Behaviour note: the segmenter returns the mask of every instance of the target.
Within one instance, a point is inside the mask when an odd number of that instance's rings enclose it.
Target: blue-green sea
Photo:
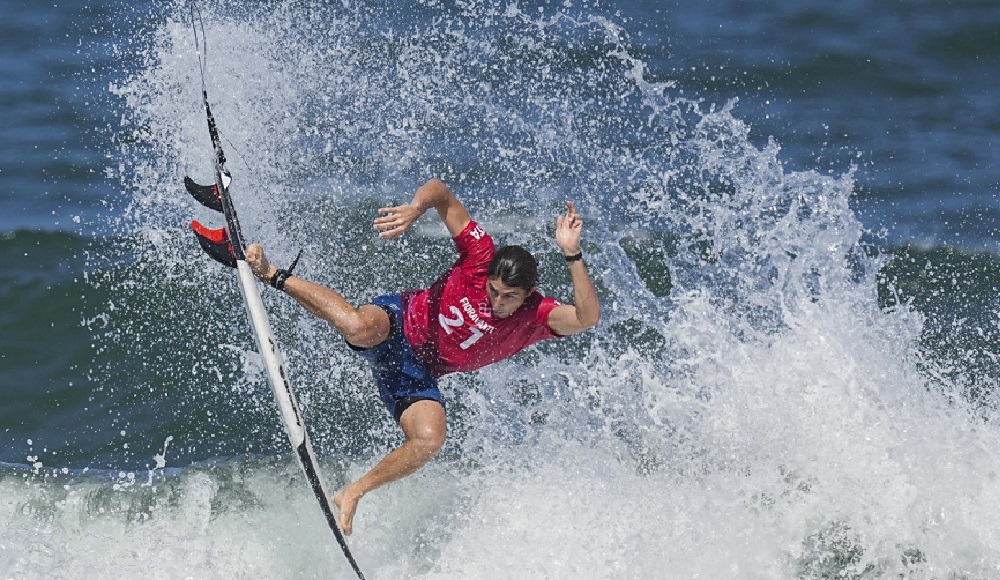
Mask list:
[[[987,580],[1000,577],[1000,273],[1000,109],[996,105],[1000,59],[1000,3],[979,0],[634,2],[601,1],[195,2],[206,37],[206,85],[234,178],[232,193],[246,233],[282,265],[304,250],[297,272],[361,304],[377,295],[428,286],[456,257],[437,218],[428,215],[400,241],[379,240],[370,226],[380,207],[406,202],[426,179],[443,178],[500,244],[520,243],[539,256],[542,293],[571,301],[573,289],[552,237],[558,211],[571,199],[585,219],[583,248],[605,312],[595,332],[537,346],[483,371],[442,379],[449,412],[449,443],[425,470],[364,497],[349,542],[367,578],[482,579],[854,579]],[[191,2],[0,1],[0,367],[0,579],[121,577],[158,579],[353,578],[287,445],[232,273],[203,255],[188,227],[193,218],[218,228],[223,220],[187,197],[182,178],[211,182],[213,157],[202,102]],[[332,329],[281,294],[261,288],[324,476],[336,488],[359,476],[402,439],[379,402],[369,371]]]

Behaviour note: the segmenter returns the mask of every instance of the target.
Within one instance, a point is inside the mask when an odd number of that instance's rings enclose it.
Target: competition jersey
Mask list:
[[[495,250],[493,239],[475,222],[471,221],[454,240],[459,256],[453,267],[426,290],[403,292],[403,300],[405,311],[403,329],[411,347],[433,376],[438,377],[447,373],[472,371],[511,356],[535,342],[556,337],[547,324],[549,313],[560,303],[554,299],[544,297],[535,290],[521,307],[505,319],[495,318],[487,295],[488,270]]]

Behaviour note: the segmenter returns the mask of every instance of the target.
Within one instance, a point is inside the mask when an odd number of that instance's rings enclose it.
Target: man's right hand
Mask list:
[[[266,256],[263,248],[260,244],[254,243],[249,246],[245,253],[245,257],[248,264],[256,276],[264,283],[268,283],[277,272],[277,268],[271,265]]]
[[[380,232],[378,237],[387,238],[397,238],[407,231],[413,223],[422,216],[425,210],[413,204],[407,204],[400,206],[381,208],[377,211],[382,215],[374,220],[374,228]]]
[[[417,189],[412,201],[408,204],[392,207],[379,208],[380,217],[375,219],[374,226],[381,238],[395,238],[400,236],[430,208],[435,208],[452,237],[458,236],[471,220],[467,211],[446,185],[440,179],[432,179]]]

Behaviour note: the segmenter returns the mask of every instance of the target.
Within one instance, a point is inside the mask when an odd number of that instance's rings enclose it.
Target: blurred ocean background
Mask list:
[[[477,578],[990,579],[1000,577],[1000,317],[998,287],[1000,4],[994,1],[723,1],[707,3],[597,1],[223,2],[199,4],[208,38],[208,89],[235,181],[232,190],[245,230],[281,264],[305,249],[299,272],[356,300],[430,284],[454,259],[452,243],[432,216],[398,242],[378,240],[370,228],[377,207],[406,201],[428,177],[444,178],[499,243],[522,243],[540,257],[544,294],[571,300],[568,278],[550,236],[564,199],[575,200],[585,219],[585,250],[606,314],[596,332],[539,346],[478,373],[447,377],[450,443],[427,470],[364,498],[349,542],[368,578]],[[212,160],[187,2],[0,1],[0,280],[0,578],[353,578],[292,458],[257,357],[233,276],[201,254],[188,228],[191,218],[221,226],[221,220],[185,197],[183,176],[211,182]],[[275,292],[264,296],[327,481],[337,488],[364,472],[401,439],[380,405],[368,371],[330,329]]]

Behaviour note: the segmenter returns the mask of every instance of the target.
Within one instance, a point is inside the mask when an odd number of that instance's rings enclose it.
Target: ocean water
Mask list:
[[[283,264],[304,248],[300,272],[357,300],[430,283],[455,256],[442,226],[429,216],[398,242],[378,240],[369,227],[377,207],[405,201],[429,177],[444,178],[499,242],[524,244],[541,259],[543,293],[570,300],[572,291],[550,236],[564,199],[574,199],[586,222],[584,250],[605,309],[596,331],[539,346],[485,370],[442,380],[449,407],[449,443],[426,470],[364,498],[349,543],[368,578],[989,579],[1000,576],[998,244],[1000,114],[994,105],[1000,45],[1000,6],[993,2],[512,2],[413,2],[223,2],[200,5],[208,40],[207,86],[235,180],[232,190],[245,230]],[[191,219],[222,223],[185,196],[182,178],[210,181],[212,155],[205,125],[189,4],[181,2],[5,2],[0,43],[0,273],[0,578],[353,578],[288,450],[232,276],[201,254],[188,228]],[[277,293],[264,294],[326,480],[337,488],[363,473],[401,439],[378,402],[368,371],[332,330]]]

